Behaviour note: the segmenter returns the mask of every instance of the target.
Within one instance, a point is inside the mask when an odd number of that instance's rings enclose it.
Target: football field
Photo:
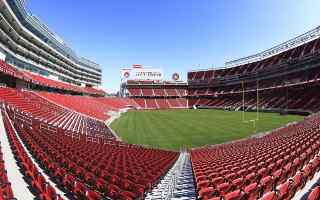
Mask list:
[[[124,141],[134,144],[140,144],[157,148],[176,150],[183,148],[188,148],[197,147],[209,144],[216,144],[238,139],[247,137],[253,134],[270,130],[280,127],[290,122],[302,120],[303,116],[293,115],[286,115],[282,116],[276,113],[259,113],[259,119],[254,127],[253,120],[257,118],[256,112],[245,112],[243,121],[242,112],[238,111],[206,110],[198,110],[184,109],[182,110],[154,110],[132,111],[125,113],[119,118],[112,122],[111,127]]]

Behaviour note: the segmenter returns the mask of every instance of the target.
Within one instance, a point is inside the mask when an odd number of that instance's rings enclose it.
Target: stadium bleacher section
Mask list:
[[[288,49],[280,53],[261,60],[227,68],[195,71],[188,73],[188,87],[189,105],[190,107],[194,105],[207,107],[240,109],[255,108],[257,104],[256,94],[258,89],[259,95],[259,107],[272,110],[287,109],[298,110],[310,112],[317,112],[319,108],[317,104],[319,100],[314,91],[318,90],[318,85],[320,74],[319,62],[320,56],[320,39],[316,38],[293,48]],[[243,108],[243,95],[245,95],[245,108]]]
[[[303,188],[307,181],[313,178],[314,174],[319,172],[320,168],[320,151],[319,116],[315,116],[309,118],[302,122],[274,131],[266,136],[258,138],[254,138],[232,143],[197,149],[191,152],[193,169],[197,186],[198,197],[202,199],[220,199],[221,196],[224,199],[255,199],[260,198],[267,199],[289,199],[293,197],[295,192]],[[269,197],[274,195],[274,198]]]
[[[283,66],[280,64],[290,63],[294,63],[305,58],[309,58],[319,54],[320,46],[320,39],[315,39],[311,41],[295,48],[290,49],[281,53],[260,61],[255,62],[239,66],[232,67],[230,68],[226,68],[215,70],[214,69],[210,70],[189,72],[188,75],[188,81],[193,82],[214,83],[215,81],[222,80],[226,80],[243,76],[254,75],[257,71],[262,72],[269,71],[273,69],[279,70],[279,67]]]
[[[106,105],[118,110],[129,108],[139,108],[139,106],[136,102],[131,99],[127,98],[109,97],[105,98],[103,97],[100,97],[96,98],[92,98],[95,100]]]
[[[79,96],[68,95],[60,94],[45,92],[38,92],[37,94],[42,97],[46,99],[68,108],[70,109],[89,116],[94,117],[97,119],[102,120],[106,120],[110,117],[107,112],[114,110],[115,109],[111,107],[96,101],[92,98],[91,97]]]
[[[161,82],[157,81],[127,81],[126,86],[125,85],[127,92],[127,96],[133,100],[143,109],[160,109],[181,108],[187,108],[187,83],[178,83],[166,81]]]
[[[64,108],[46,100],[47,99],[42,98],[31,91],[20,90],[11,88],[0,88],[0,100],[5,103],[11,114],[15,116],[15,118],[19,118],[23,119],[26,123],[31,124],[34,122],[38,124],[38,126],[43,126],[50,127],[56,129],[60,129],[92,136],[99,135],[105,137],[113,137],[113,136],[103,122],[78,113],[69,109]]]
[[[10,127],[9,118],[5,118],[7,132],[15,138],[13,129],[16,129],[19,136],[40,165],[45,168],[51,178],[73,196],[78,199],[84,198],[91,199],[99,199],[103,196],[115,199],[140,199],[144,197],[145,193],[152,188],[171,166],[177,158],[177,153],[168,151],[149,149],[112,140],[105,140],[102,142],[96,142],[88,141],[87,137],[79,134],[71,137],[64,131],[59,132],[54,130],[49,131],[33,125],[27,125],[20,119],[11,117],[14,127]],[[24,161],[25,157],[18,157],[23,161],[24,173],[32,178],[32,186],[36,188],[41,195],[49,195],[44,181],[37,176],[37,171],[28,160]],[[13,137],[12,141],[18,143]]]
[[[111,111],[118,112],[122,109],[131,108],[135,107],[136,108],[140,108],[137,104],[130,99],[124,98],[115,98],[117,97],[109,98],[99,97],[101,98],[86,96],[67,95],[48,92],[33,92],[36,94],[56,104],[66,107],[70,109],[89,116],[96,118],[96,119],[105,121],[111,117],[107,114]]]

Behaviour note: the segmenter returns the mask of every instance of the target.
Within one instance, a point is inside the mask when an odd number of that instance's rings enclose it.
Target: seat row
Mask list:
[[[145,109],[160,109],[179,108],[187,108],[187,99],[185,98],[135,98],[131,99],[133,100],[138,104],[140,108]]]
[[[11,183],[9,182],[5,165],[5,162],[3,158],[3,154],[1,150],[1,145],[0,147],[0,186],[1,184],[0,191],[0,199],[14,199],[14,195],[11,187]],[[6,133],[1,132],[0,134],[4,134]]]
[[[150,88],[129,88],[128,91],[130,96],[142,96],[147,97],[145,96],[154,97],[184,97],[188,94],[187,93],[186,89],[176,88],[156,88],[153,86]]]

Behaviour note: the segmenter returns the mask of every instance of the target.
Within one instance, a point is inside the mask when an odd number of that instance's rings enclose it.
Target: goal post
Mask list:
[[[242,86],[242,122],[245,123],[252,123],[254,129],[256,133],[257,129],[257,120],[258,122],[260,118],[259,113],[260,112],[259,107],[259,81],[257,78],[256,83],[256,115],[255,119],[251,119],[247,120],[245,118],[245,110],[246,110],[245,106],[246,102],[245,101],[245,83],[243,80],[241,84]]]

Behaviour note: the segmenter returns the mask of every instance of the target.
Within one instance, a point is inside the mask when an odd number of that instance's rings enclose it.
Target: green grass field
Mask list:
[[[275,113],[259,113],[260,119],[256,124],[256,130],[251,122],[246,123],[242,121],[242,112],[236,112],[216,110],[186,110],[156,110],[132,111],[125,113],[119,118],[112,122],[111,127],[124,141],[134,144],[141,144],[158,148],[178,150],[182,147],[197,147],[209,144],[216,144],[225,142],[246,137],[253,134],[270,130],[283,126],[289,122],[302,120],[303,116],[291,115],[281,116]],[[256,119],[256,113],[252,112],[245,112],[245,121]]]

